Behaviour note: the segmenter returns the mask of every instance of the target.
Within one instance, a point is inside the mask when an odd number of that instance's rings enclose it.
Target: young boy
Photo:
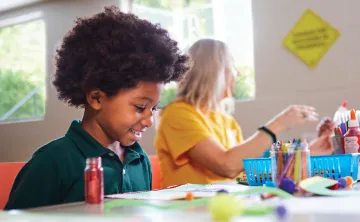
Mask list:
[[[71,106],[84,108],[84,114],[81,121],[73,121],[65,136],[51,142],[38,149],[20,172],[15,181],[7,204],[5,209],[17,209],[35,207],[80,201],[84,201],[84,171],[86,158],[102,156],[102,164],[104,171],[104,194],[110,194],[150,190],[152,181],[151,166],[148,157],[139,144],[143,132],[153,124],[153,114],[159,101],[164,84],[170,81],[178,81],[188,69],[188,58],[181,54],[176,42],[170,38],[168,32],[160,27],[133,15],[120,12],[117,7],[107,7],[104,11],[89,18],[77,19],[76,24],[65,37],[56,57],[56,71],[53,83],[57,89],[59,99],[65,101]]]

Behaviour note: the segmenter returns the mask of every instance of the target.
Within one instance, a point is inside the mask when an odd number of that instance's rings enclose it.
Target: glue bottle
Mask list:
[[[359,123],[356,117],[356,113],[354,109],[353,108],[350,112],[350,119],[348,122],[348,129],[344,136],[344,145],[345,153],[357,153],[359,152],[360,142],[360,132]]]

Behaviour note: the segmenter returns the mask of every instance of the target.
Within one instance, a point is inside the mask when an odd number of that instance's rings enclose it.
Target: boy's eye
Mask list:
[[[143,112],[146,108],[146,106],[139,106],[135,105],[137,113],[138,112],[139,113]],[[153,111],[151,112],[155,112],[158,111],[158,107],[156,106],[151,109]]]
[[[136,111],[140,113],[144,111],[146,107],[140,106],[134,106],[136,107]]]

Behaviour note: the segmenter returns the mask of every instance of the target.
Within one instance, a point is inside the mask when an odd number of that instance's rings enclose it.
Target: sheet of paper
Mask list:
[[[117,194],[105,196],[108,198],[131,199],[136,200],[172,200],[185,199],[187,192],[181,192],[183,191],[177,192],[171,192],[155,191],[151,191],[149,192],[129,193]],[[193,192],[194,197],[210,197],[214,195],[214,194],[207,192],[209,193],[199,193]]]
[[[144,200],[168,200],[185,199],[187,192],[192,192],[195,198],[199,198],[210,197],[214,196],[219,190],[224,189],[231,193],[236,192],[247,190],[250,187],[242,185],[230,185],[212,184],[208,185],[190,184],[186,184],[184,185],[168,189],[144,192],[128,193],[109,195],[105,196],[108,198],[133,199]]]
[[[202,185],[198,184],[186,184],[181,186],[170,189],[166,189],[164,190],[175,191],[195,192],[216,192],[222,189],[224,189],[231,193],[232,192],[236,192],[243,191],[249,189],[249,186],[247,186],[239,184],[235,185],[215,184]]]

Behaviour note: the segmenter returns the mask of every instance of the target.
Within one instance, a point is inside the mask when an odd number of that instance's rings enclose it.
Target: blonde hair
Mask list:
[[[186,78],[180,82],[178,89],[177,100],[182,100],[194,105],[197,109],[221,111],[222,102],[227,85],[226,81],[228,73],[234,66],[233,60],[226,44],[221,41],[210,39],[201,39],[196,42],[189,48],[188,53],[192,60],[192,66],[186,75]]]

